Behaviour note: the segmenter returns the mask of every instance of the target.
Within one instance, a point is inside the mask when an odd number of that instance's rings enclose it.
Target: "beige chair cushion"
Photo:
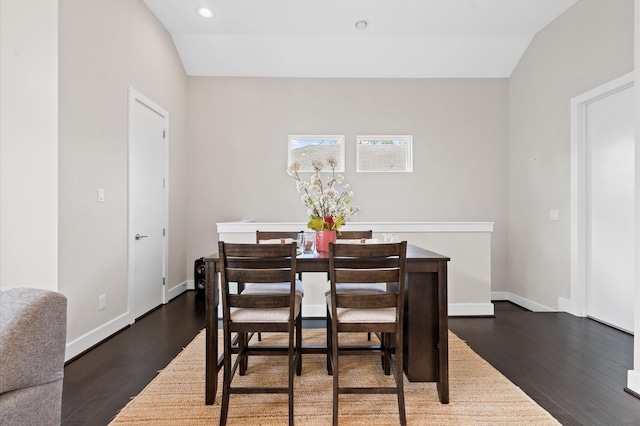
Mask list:
[[[252,294],[275,293],[288,293],[290,289],[290,282],[284,282],[282,283],[269,284],[255,283],[247,283],[245,288],[242,294]],[[301,280],[296,279],[296,292],[301,298],[304,294],[304,289]]]
[[[336,291],[340,293],[344,292],[361,294],[378,293],[382,293],[386,292],[386,284],[382,283],[367,283],[363,284],[347,283],[340,283],[336,285]],[[330,282],[327,282],[327,286],[325,286],[325,296],[328,296],[330,289]]]
[[[263,309],[249,308],[230,308],[230,317],[232,322],[285,322],[289,321],[289,307],[283,308],[267,308]],[[302,296],[296,293],[295,302],[295,314],[296,318],[300,311]]]
[[[396,322],[396,308],[391,308],[369,309],[337,308],[337,321],[343,323],[378,323],[382,322],[387,323],[392,323]],[[331,315],[331,298],[329,294],[326,298],[329,315]]]

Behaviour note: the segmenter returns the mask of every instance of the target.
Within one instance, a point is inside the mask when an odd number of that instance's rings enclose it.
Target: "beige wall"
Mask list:
[[[268,78],[193,78],[188,81],[189,105],[188,121],[189,147],[189,204],[198,207],[189,209],[188,232],[188,260],[215,252],[217,242],[216,223],[237,220],[274,221],[303,221],[307,218],[292,178],[285,173],[287,165],[287,135],[292,134],[340,134],[346,137],[346,180],[355,192],[354,203],[362,208],[352,221],[481,221],[496,222],[492,238],[492,285],[499,289],[506,287],[506,239],[507,81],[503,79],[324,79]],[[360,134],[412,134],[414,146],[414,173],[355,173],[355,137]]]
[[[582,0],[539,33],[535,37],[509,80],[509,188],[508,279],[510,292],[553,309],[557,309],[558,297],[570,298],[569,182],[570,161],[570,102],[571,98],[633,70],[633,0],[608,1],[594,0]],[[559,221],[549,221],[549,210],[559,210]]]
[[[0,0],[0,287],[28,286],[58,291],[58,185],[57,181],[58,125],[58,59],[57,55],[58,41],[57,33],[58,19],[57,1],[37,0],[28,3],[21,0]]]
[[[105,333],[95,332],[119,321],[128,311],[127,227],[128,221],[128,91],[131,86],[169,112],[169,144],[170,158],[169,181],[169,288],[186,280],[185,175],[185,144],[186,76],[170,36],[140,0],[60,0],[59,5],[60,120],[59,159],[59,273],[60,289],[69,299],[68,341],[73,341],[89,333],[99,336]],[[107,309],[98,311],[98,297],[101,293],[107,295]],[[105,203],[97,203],[97,187],[105,188]]]

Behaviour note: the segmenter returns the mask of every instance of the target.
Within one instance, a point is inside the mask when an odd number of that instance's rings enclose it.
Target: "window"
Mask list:
[[[300,172],[313,172],[312,162],[319,159],[327,168],[327,159],[331,156],[337,160],[336,172],[344,172],[344,136],[340,135],[326,136],[303,136],[289,135],[288,158],[288,164],[295,162],[300,163]]]
[[[412,136],[408,135],[401,136],[357,136],[356,153],[357,172],[412,172]]]

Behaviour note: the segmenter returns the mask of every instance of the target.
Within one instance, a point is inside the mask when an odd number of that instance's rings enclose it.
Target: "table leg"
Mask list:
[[[449,385],[448,362],[448,309],[447,286],[447,262],[438,262],[438,276],[437,280],[438,292],[438,325],[439,329],[438,350],[438,382],[437,386],[440,402],[444,404],[449,404]]]
[[[206,338],[205,361],[205,401],[206,405],[213,405],[217,391],[218,355],[218,323],[217,319],[218,305],[218,276],[215,262],[206,262],[206,286],[205,290],[206,298]]]

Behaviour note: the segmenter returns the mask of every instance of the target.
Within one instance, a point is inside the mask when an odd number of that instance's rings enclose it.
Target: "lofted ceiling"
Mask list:
[[[574,4],[578,0],[142,0],[171,34],[187,74],[193,76],[341,77],[428,78],[496,78],[509,77],[535,34]],[[212,18],[204,18],[195,13],[200,6],[208,6],[216,15]],[[365,29],[356,29],[356,22],[364,20],[369,24]]]

